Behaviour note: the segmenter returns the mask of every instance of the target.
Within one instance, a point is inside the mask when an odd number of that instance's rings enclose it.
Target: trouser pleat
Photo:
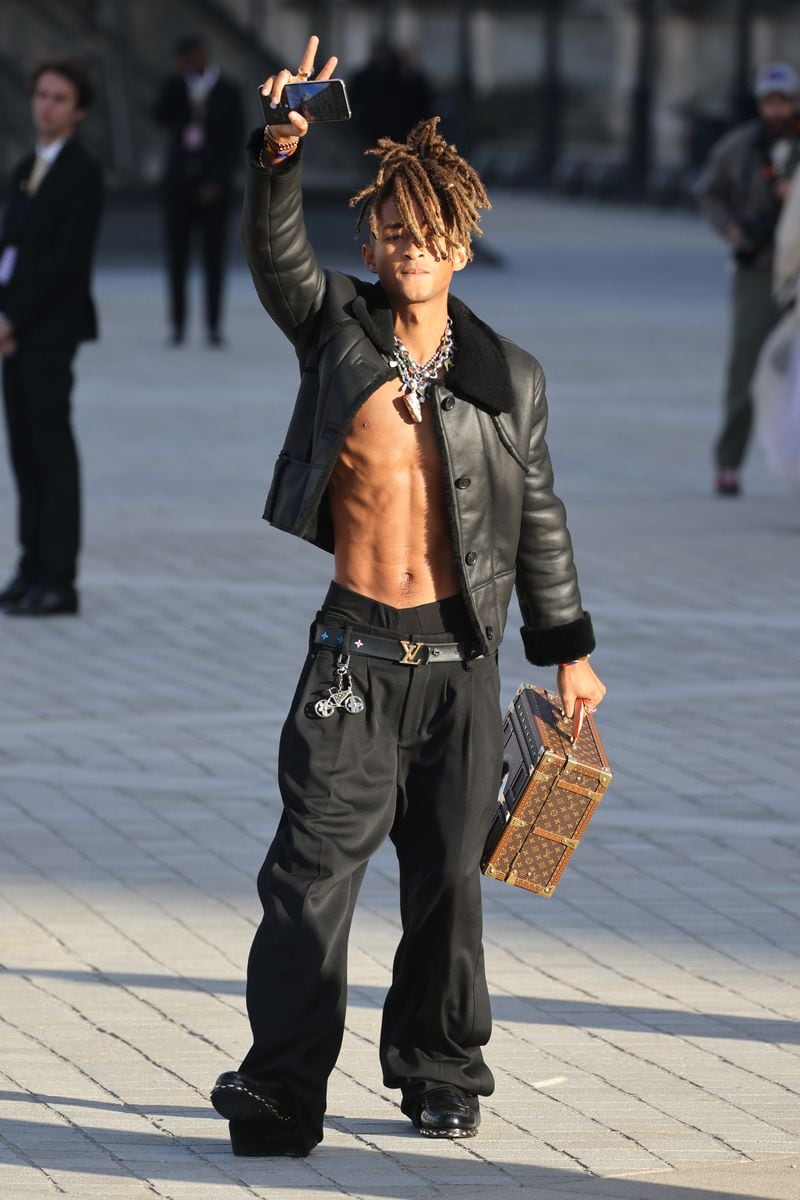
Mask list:
[[[357,895],[370,857],[391,833],[399,860],[403,931],[383,1020],[381,1056],[386,1082],[409,1097],[445,1081],[486,1096],[494,1085],[481,1053],[491,1027],[481,944],[480,855],[492,816],[501,767],[502,744],[496,658],[418,668],[351,655],[352,688],[367,702],[364,713],[318,717],[312,707],[333,681],[334,653],[322,649],[310,651],[280,740],[278,774],[284,813],[258,879],[264,913],[249,958],[247,1000],[254,1041],[241,1069],[265,1083],[278,1081],[288,1087],[309,1146],[321,1139],[328,1078],[336,1062],[343,1036],[347,985],[347,943]],[[366,611],[341,588],[320,615],[326,624],[370,617],[369,631],[423,634],[413,625],[433,609]],[[432,629],[429,636],[445,641],[469,635],[462,613],[458,630]]]

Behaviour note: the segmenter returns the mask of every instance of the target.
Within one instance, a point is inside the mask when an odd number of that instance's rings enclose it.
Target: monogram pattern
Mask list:
[[[569,853],[566,847],[548,839],[530,835],[521,848],[513,866],[514,874],[526,881],[542,888],[548,886],[550,879],[558,867],[565,853]]]
[[[564,841],[580,839],[612,775],[593,719],[588,715],[578,741],[572,744],[570,723],[562,718],[559,698],[531,685],[521,688],[504,722],[504,758],[510,775],[504,798],[513,819],[495,823],[484,853],[483,872],[540,894],[551,895],[575,849]]]
[[[537,825],[552,833],[566,837],[573,837],[591,801],[556,786],[553,790],[539,815]]]

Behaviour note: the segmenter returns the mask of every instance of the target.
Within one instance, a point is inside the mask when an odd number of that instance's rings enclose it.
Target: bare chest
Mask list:
[[[423,471],[439,470],[441,462],[432,412],[427,402],[422,405],[422,422],[414,422],[407,410],[399,381],[392,380],[378,388],[362,405],[346,437],[340,453],[340,465],[363,471],[393,471],[408,469]]]

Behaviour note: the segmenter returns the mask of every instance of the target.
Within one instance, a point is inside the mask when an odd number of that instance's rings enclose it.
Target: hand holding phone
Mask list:
[[[284,91],[288,84],[306,85],[314,70],[314,61],[320,40],[316,35],[312,35],[307,44],[300,63],[295,73],[285,68],[276,75],[268,77],[260,88],[260,96],[266,117],[267,112],[280,116],[280,121],[266,120],[276,137],[286,139],[306,136],[309,126],[309,119],[300,112],[282,104]],[[314,83],[330,80],[338,61],[337,57],[330,57],[314,77]]]
[[[350,120],[351,112],[344,82],[340,79],[326,79],[304,82],[289,82],[285,85],[280,102],[276,105],[262,91],[260,95],[265,124],[272,126],[289,124],[289,112],[297,112],[309,123]]]

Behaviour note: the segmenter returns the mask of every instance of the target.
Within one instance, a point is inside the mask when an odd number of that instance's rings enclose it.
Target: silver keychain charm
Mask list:
[[[329,689],[329,694],[316,702],[314,708],[317,715],[322,718],[330,717],[338,709],[344,709],[347,713],[356,714],[361,713],[365,707],[364,700],[352,691],[352,681],[349,673],[350,657],[343,653],[338,656],[335,668],[335,680]]]

